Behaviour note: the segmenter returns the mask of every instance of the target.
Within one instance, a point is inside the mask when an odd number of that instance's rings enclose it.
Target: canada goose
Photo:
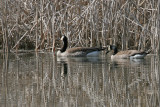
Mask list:
[[[86,47],[78,47],[67,49],[68,45],[68,40],[66,36],[62,36],[61,39],[63,42],[63,47],[58,51],[57,52],[57,56],[67,57],[71,57],[69,56],[73,57],[77,57],[90,56],[95,57],[93,56],[98,56],[100,52],[100,51],[104,50],[104,48],[100,48]]]
[[[145,51],[131,50],[122,51],[118,52],[118,50],[116,46],[112,45],[109,46],[110,50],[113,50],[113,55],[111,55],[111,59],[118,59],[123,58],[121,59],[126,58],[137,59],[135,58],[139,59],[143,59],[146,55],[150,53],[149,51],[147,52]]]

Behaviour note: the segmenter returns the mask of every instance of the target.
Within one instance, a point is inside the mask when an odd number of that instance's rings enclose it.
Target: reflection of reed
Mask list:
[[[27,58],[23,58],[23,57],[19,60],[12,60],[8,59],[8,64],[7,69],[2,69],[1,75],[0,86],[0,105],[13,106],[58,106],[62,107],[79,106],[85,107],[86,106],[98,106],[108,106],[106,107],[115,106],[134,106],[143,106],[141,107],[149,106],[154,107],[159,105],[159,71],[160,69],[158,65],[160,60],[156,57],[151,57],[151,61],[148,57],[145,61],[147,64],[141,63],[135,66],[131,64],[128,65],[118,66],[113,69],[112,63],[104,62],[100,59],[96,62],[83,61],[79,61],[74,59],[67,59],[66,61],[62,61],[57,62],[57,58],[49,54],[38,54]],[[3,64],[5,64],[5,60],[3,60]],[[4,71],[8,69],[8,72]]]
[[[1,69],[0,70],[1,78],[0,76],[1,79],[0,84],[1,82],[1,86],[3,86],[3,90],[1,87],[0,90],[1,88],[0,93],[1,91],[0,95],[4,96],[1,98],[0,99],[6,103],[3,105],[6,105],[7,101],[6,99],[8,98],[8,94],[7,96],[8,90],[8,74],[7,76],[9,69],[8,71],[9,63],[9,58],[8,53],[3,53],[2,66],[0,67]]]

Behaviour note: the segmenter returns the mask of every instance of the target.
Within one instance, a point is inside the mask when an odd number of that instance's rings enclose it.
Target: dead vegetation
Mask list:
[[[24,49],[46,50],[53,50],[53,46],[60,47],[57,40],[63,35],[68,35],[70,47],[83,46],[91,47],[94,46],[105,46],[109,44],[116,44],[119,48],[123,49],[148,49],[152,48],[154,53],[158,53],[159,51],[160,40],[159,35],[158,16],[159,10],[158,6],[159,2],[158,0],[135,0],[137,1],[129,0],[38,0],[40,1],[32,0],[0,0],[0,48],[6,51]]]

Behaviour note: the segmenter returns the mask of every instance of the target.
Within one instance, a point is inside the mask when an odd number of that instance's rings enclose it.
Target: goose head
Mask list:
[[[64,35],[63,35],[60,40],[63,42],[63,45],[60,50],[57,51],[57,56],[63,56],[65,53],[68,46],[68,40],[66,36]]]

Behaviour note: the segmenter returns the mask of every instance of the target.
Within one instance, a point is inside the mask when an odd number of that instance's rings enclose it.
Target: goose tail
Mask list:
[[[108,48],[104,46],[100,48],[102,49],[100,50],[106,50]]]
[[[107,54],[111,51],[108,49],[110,45],[108,45],[106,46],[101,47],[102,50],[105,50],[106,55]]]
[[[152,51],[151,47],[149,50],[145,51],[146,54],[150,54]]]

